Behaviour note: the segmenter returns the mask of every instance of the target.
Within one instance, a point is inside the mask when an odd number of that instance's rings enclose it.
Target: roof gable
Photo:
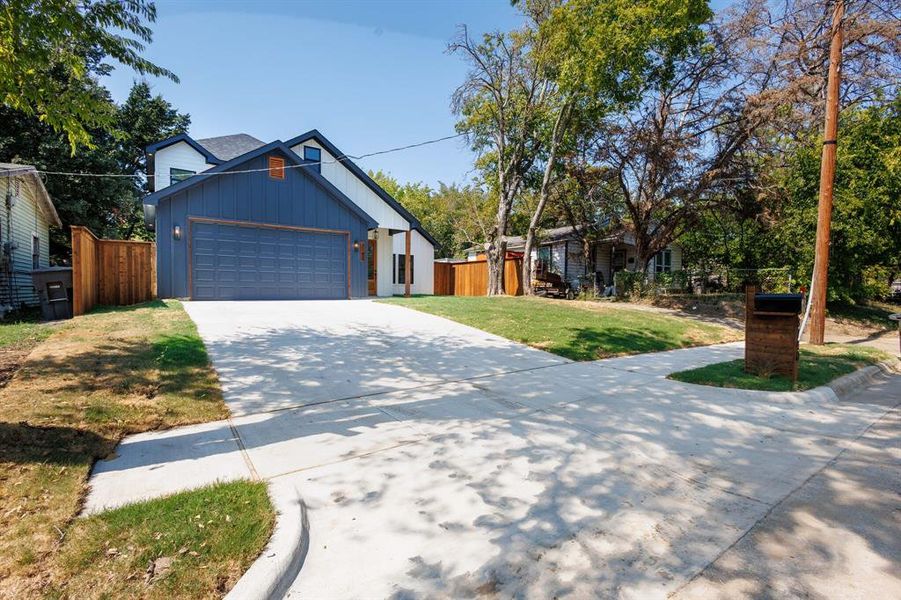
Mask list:
[[[34,166],[30,165],[7,163],[0,163],[0,177],[22,177],[31,182],[36,192],[35,199],[40,209],[51,224],[57,227],[62,227],[62,223],[50,196],[43,183]]]
[[[324,148],[371,190],[406,220],[410,223],[411,228],[418,230],[434,247],[440,247],[438,241],[429,234],[414,215],[407,210],[403,205],[389,194],[366,173],[317,130],[313,129],[288,140],[285,144],[290,148],[313,139]]]
[[[230,171],[242,165],[270,152],[277,151],[284,155],[292,165],[300,166],[313,163],[302,159],[281,141],[277,140],[222,163],[208,170],[191,176],[184,180],[148,195],[143,200],[144,205],[156,205],[172,196],[185,191],[208,180],[224,172]],[[376,221],[314,169],[308,168],[299,168],[303,175],[311,179],[337,201],[366,222],[370,228],[377,226]],[[261,173],[269,170],[264,168]]]
[[[199,153],[204,156],[208,163],[218,165],[224,161],[215,156],[206,148],[201,145],[187,134],[180,134],[147,146],[145,150],[148,154],[152,154],[162,149],[180,142],[186,143]]]

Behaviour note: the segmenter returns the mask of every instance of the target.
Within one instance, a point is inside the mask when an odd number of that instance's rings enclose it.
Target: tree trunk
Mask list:
[[[523,288],[523,294],[528,296],[534,294],[531,277],[532,271],[532,262],[531,255],[534,242],[534,237],[535,229],[530,225],[525,241],[523,258],[521,266],[521,277]]]
[[[531,251],[534,243],[535,233],[548,200],[551,180],[556,161],[558,148],[569,119],[571,105],[567,104],[561,110],[555,122],[551,138],[548,157],[544,172],[539,195],[539,201],[531,218],[525,242],[524,252],[521,275],[524,295],[534,295],[531,283],[532,263]]]
[[[504,264],[507,244],[506,239],[507,224],[510,211],[512,207],[512,193],[506,193],[502,191],[499,200],[495,224],[491,232],[487,254],[488,279],[487,296],[505,295],[505,289],[503,277],[504,271]]]
[[[592,241],[587,237],[581,237],[581,243],[585,277],[591,276],[591,284],[594,295],[600,295],[602,290],[598,290],[598,284],[596,274],[595,276],[596,267],[592,250]]]

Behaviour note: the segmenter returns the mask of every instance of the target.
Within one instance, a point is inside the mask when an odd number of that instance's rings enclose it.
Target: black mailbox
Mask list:
[[[754,308],[755,312],[792,314],[800,314],[802,310],[803,294],[763,294],[757,293],[754,298]]]

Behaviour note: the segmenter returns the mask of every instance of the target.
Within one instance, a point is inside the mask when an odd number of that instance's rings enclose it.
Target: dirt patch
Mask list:
[[[5,347],[0,350],[0,388],[5,387],[22,365],[33,349],[41,343],[42,339],[28,339],[14,345]]]

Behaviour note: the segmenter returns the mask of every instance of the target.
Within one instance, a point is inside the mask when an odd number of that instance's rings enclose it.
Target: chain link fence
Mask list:
[[[693,295],[700,296],[741,294],[746,283],[754,283],[762,292],[773,293],[788,293],[797,291],[798,282],[794,280],[789,267],[756,269],[723,268],[711,270],[681,270],[668,273],[658,273],[651,277],[643,272],[621,271],[615,274],[614,283],[616,297],[639,298],[666,295]]]

